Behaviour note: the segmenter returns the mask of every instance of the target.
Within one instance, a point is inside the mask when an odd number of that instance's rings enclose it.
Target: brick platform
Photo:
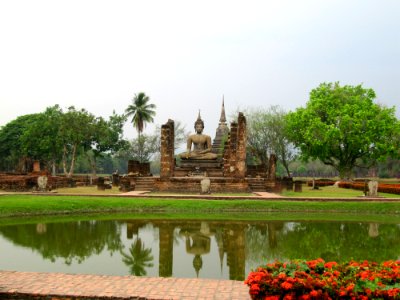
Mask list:
[[[56,273],[42,273],[26,272],[0,271],[0,299],[91,299],[111,299],[115,300],[124,299],[150,300],[173,299],[197,300],[204,299],[235,300],[250,299],[248,292],[248,287],[241,281],[202,279],[170,278],[122,276],[79,275]]]

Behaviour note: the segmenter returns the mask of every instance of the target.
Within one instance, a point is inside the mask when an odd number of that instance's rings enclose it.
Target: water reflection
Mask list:
[[[95,221],[27,224],[0,227],[0,244],[2,255],[0,262],[0,269],[6,269],[24,271],[51,271],[77,273],[90,273],[120,275],[130,274],[140,276],[224,278],[242,281],[250,270],[269,261],[300,258],[309,259],[321,257],[327,260],[344,261],[352,259],[380,261],[399,258],[400,248],[400,227],[396,224],[333,222],[233,221],[197,221],[145,220]]]
[[[145,248],[145,246],[140,238],[136,238],[129,249],[129,253],[128,254],[123,251],[121,253],[123,257],[123,261],[125,265],[127,265],[130,269],[130,275],[142,276],[147,275],[145,268],[152,267],[153,265],[152,260],[153,262],[153,257],[151,254],[151,248]]]

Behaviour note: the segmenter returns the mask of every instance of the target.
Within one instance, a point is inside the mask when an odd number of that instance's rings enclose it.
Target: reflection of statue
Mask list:
[[[204,235],[199,232],[197,232],[193,234],[190,234],[191,238],[187,235],[186,238],[186,252],[190,254],[194,254],[195,255],[193,261],[193,266],[195,269],[197,277],[199,276],[199,272],[202,267],[202,259],[201,255],[210,253],[210,243],[211,241],[209,237]]]
[[[210,253],[211,240],[209,236],[210,236],[210,228],[206,222],[202,222],[200,230],[181,230],[180,235],[185,236],[186,242],[185,240],[186,252],[194,255],[193,262],[193,266],[196,272],[197,277],[199,276],[199,272],[202,267],[203,262],[201,255]]]
[[[189,136],[187,140],[187,151],[178,155],[183,159],[192,159],[207,160],[209,159],[213,160],[217,158],[216,154],[211,152],[211,148],[212,146],[211,141],[211,137],[202,133],[204,128],[204,123],[200,116],[200,111],[194,126],[196,133]],[[191,149],[193,143],[193,150]]]

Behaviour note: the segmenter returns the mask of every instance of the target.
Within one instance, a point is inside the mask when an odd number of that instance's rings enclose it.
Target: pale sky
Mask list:
[[[214,136],[220,113],[221,101],[224,94],[227,114],[248,107],[265,107],[278,104],[288,111],[305,105],[310,91],[321,83],[339,81],[342,85],[363,83],[364,87],[373,88],[377,94],[378,102],[388,106],[396,106],[397,116],[400,117],[400,0],[328,0],[198,1],[182,0],[156,1],[48,0],[0,0],[0,127],[23,114],[42,112],[49,106],[58,104],[65,109],[70,106],[86,109],[97,116],[109,117],[114,109],[120,115],[130,103],[135,93],[145,92],[157,107],[156,124],[161,125],[170,118],[181,121],[191,132],[199,109],[205,124],[205,133]],[[125,126],[125,137],[137,136],[132,126]],[[155,126],[149,125],[144,132],[152,133]]]

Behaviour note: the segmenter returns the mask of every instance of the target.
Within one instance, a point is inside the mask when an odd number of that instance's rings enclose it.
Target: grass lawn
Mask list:
[[[364,192],[358,190],[339,188],[331,186],[321,187],[317,190],[312,190],[312,188],[307,186],[308,185],[303,185],[302,192],[298,192],[290,191],[283,190],[281,196],[292,197],[326,197],[341,198],[362,197]],[[400,195],[383,193],[378,193],[379,197],[390,198],[400,198]]]
[[[250,213],[291,212],[320,213],[324,212],[345,213],[370,214],[387,214],[400,217],[400,202],[369,201],[367,202],[346,200],[348,201],[301,201],[289,200],[289,201],[273,199],[261,200],[215,200],[183,199],[141,198],[116,197],[76,196],[38,195],[2,195],[0,198],[0,217],[13,216],[32,215],[70,214],[93,213],[129,212],[150,213],[158,212],[169,213],[197,214],[218,213],[237,213],[246,212]]]

